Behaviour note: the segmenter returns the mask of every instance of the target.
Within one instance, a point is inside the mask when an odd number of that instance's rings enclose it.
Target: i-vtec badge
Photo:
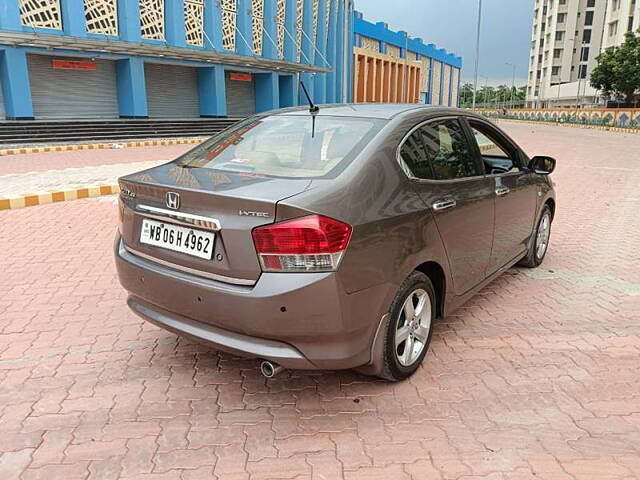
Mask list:
[[[264,218],[269,217],[269,213],[267,212],[259,212],[251,211],[239,210],[239,215],[242,216],[260,217]]]

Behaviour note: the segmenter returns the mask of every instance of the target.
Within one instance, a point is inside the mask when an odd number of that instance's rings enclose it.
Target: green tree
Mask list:
[[[597,58],[598,64],[591,74],[591,86],[601,91],[606,98],[624,99],[627,103],[634,103],[636,91],[640,88],[640,36],[632,32],[626,32],[624,43],[619,47],[604,51]]]

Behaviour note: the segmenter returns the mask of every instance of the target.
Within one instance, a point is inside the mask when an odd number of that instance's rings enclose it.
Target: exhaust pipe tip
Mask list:
[[[266,360],[261,363],[260,368],[262,375],[266,378],[272,378],[283,370],[283,367],[275,363]]]

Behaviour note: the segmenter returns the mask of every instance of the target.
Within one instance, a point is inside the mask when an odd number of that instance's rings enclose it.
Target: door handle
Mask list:
[[[495,192],[497,196],[503,196],[509,193],[510,191],[509,187],[501,186],[495,189]]]
[[[446,210],[454,207],[458,204],[457,203],[455,199],[445,199],[434,202],[432,205],[433,210],[437,212]]]

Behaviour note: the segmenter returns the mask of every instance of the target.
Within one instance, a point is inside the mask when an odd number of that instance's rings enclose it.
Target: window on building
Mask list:
[[[559,5],[566,5],[567,1],[568,0],[559,0]]]
[[[628,19],[628,24],[627,31],[629,32],[633,30],[634,17],[632,16],[631,15]]]
[[[581,60],[583,62],[587,62],[589,59],[589,54],[590,50],[589,47],[585,47],[582,49]]]
[[[40,0],[22,0],[19,2],[20,8],[20,16],[22,25],[33,28],[40,28],[62,30],[62,17],[61,13],[60,0],[51,0],[44,2]]]
[[[595,6],[596,0],[588,0],[587,3],[587,8],[594,8]]]
[[[545,32],[546,30],[546,23],[542,23],[541,26],[541,32]]]
[[[564,38],[564,31],[556,31],[555,38],[556,41],[562,41]]]
[[[555,76],[559,75],[560,71],[560,67],[559,66],[556,66],[552,67],[552,76]]]
[[[554,49],[554,52],[553,57],[557,59],[557,58],[561,58],[563,50],[561,49]]]
[[[579,67],[579,71],[578,75],[580,79],[585,79],[587,76],[587,65],[580,65]]]
[[[614,21],[609,24],[609,36],[614,36],[617,34],[618,28],[618,21]]]
[[[583,35],[583,42],[586,43],[590,43],[591,41],[591,35],[592,31],[590,30],[584,30]]]
[[[139,0],[140,15],[141,35],[142,39],[161,40],[165,40],[164,27],[164,0]]]
[[[567,14],[565,13],[559,13],[557,16],[557,23],[565,23],[566,21]]]
[[[587,11],[585,15],[585,26],[589,26],[593,25],[594,13],[594,11]]]

